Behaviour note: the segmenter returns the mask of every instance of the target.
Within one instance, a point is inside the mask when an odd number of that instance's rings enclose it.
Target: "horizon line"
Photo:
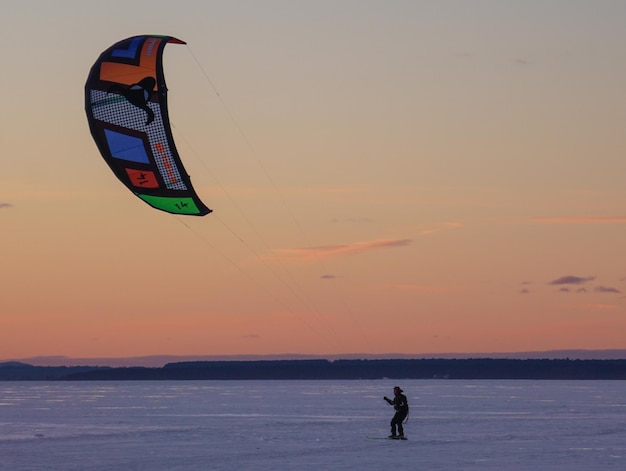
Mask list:
[[[187,355],[160,354],[118,357],[74,357],[59,355],[46,355],[17,358],[1,359],[0,363],[17,362],[25,363],[35,366],[100,366],[123,367],[161,367],[169,363],[192,361],[244,361],[325,359],[329,360],[356,359],[457,359],[480,358],[527,359],[597,359],[601,360],[616,359],[626,359],[626,349],[553,349],[547,350],[508,352],[469,352],[427,353],[354,353],[332,354],[300,354],[292,353],[270,354]]]

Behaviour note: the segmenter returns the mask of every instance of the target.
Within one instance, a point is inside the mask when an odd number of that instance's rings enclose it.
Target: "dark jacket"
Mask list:
[[[395,411],[400,412],[407,413],[409,409],[408,403],[407,399],[405,395],[401,393],[393,395],[395,399],[391,400],[385,397],[388,403],[394,406]]]

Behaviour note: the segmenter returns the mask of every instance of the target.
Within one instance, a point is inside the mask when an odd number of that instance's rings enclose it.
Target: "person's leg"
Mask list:
[[[403,424],[404,420],[406,419],[407,413],[398,413],[394,419],[396,419],[398,433],[400,437],[404,437],[404,433]]]
[[[397,428],[398,424],[401,428],[401,422],[402,421],[398,422],[398,413],[396,413],[392,419],[391,422],[391,436],[392,438],[397,436]]]

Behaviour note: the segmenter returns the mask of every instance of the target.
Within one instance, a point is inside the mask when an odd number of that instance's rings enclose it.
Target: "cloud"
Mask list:
[[[590,304],[583,306],[586,308],[591,310],[602,311],[618,311],[623,309],[621,306],[617,305],[601,303],[596,303],[598,304]]]
[[[621,291],[617,289],[612,287],[598,286],[594,288],[595,293],[596,292],[603,293],[614,293],[621,294]]]
[[[13,207],[13,205],[9,203],[0,203],[0,209],[5,209]]]
[[[540,217],[531,219],[532,222],[542,224],[596,224],[619,223],[626,223],[626,216],[557,216],[555,217]]]
[[[336,279],[337,277],[336,275],[328,274],[324,274],[326,275],[321,275],[320,279]]]
[[[551,281],[547,284],[554,285],[579,285],[584,284],[595,279],[595,276],[587,277],[582,277],[574,276],[568,275],[570,276],[564,276]]]
[[[593,311],[623,311],[623,306],[613,304],[601,303],[587,303],[583,304],[565,304],[561,306],[568,309],[576,310]]]
[[[338,257],[358,254],[373,250],[403,247],[407,246],[412,243],[412,239],[382,239],[370,241],[358,242],[349,244],[325,246],[307,248],[278,250],[277,253],[286,257],[294,259],[309,260]]]
[[[439,223],[431,225],[428,227],[424,228],[419,231],[418,235],[422,236],[426,236],[441,232],[446,230],[457,229],[463,227],[463,224],[459,222],[442,222],[444,223]]]

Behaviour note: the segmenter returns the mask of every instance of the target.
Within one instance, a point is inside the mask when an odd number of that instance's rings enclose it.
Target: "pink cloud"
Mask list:
[[[543,217],[533,218],[532,222],[543,224],[595,224],[618,223],[626,223],[626,216],[557,216],[555,217]]]
[[[561,306],[567,309],[577,310],[594,311],[623,311],[623,307],[615,304],[601,303],[589,303],[585,304],[565,304]]]
[[[463,227],[463,224],[459,222],[444,222],[442,223],[434,224],[420,230],[419,233],[420,236],[426,236],[441,232],[445,230],[457,229]]]
[[[412,243],[412,239],[384,239],[378,240],[359,242],[346,244],[294,249],[286,249],[278,250],[277,253],[288,258],[304,260],[313,260],[317,259],[338,257],[358,254],[373,250],[391,248],[405,247]]]

